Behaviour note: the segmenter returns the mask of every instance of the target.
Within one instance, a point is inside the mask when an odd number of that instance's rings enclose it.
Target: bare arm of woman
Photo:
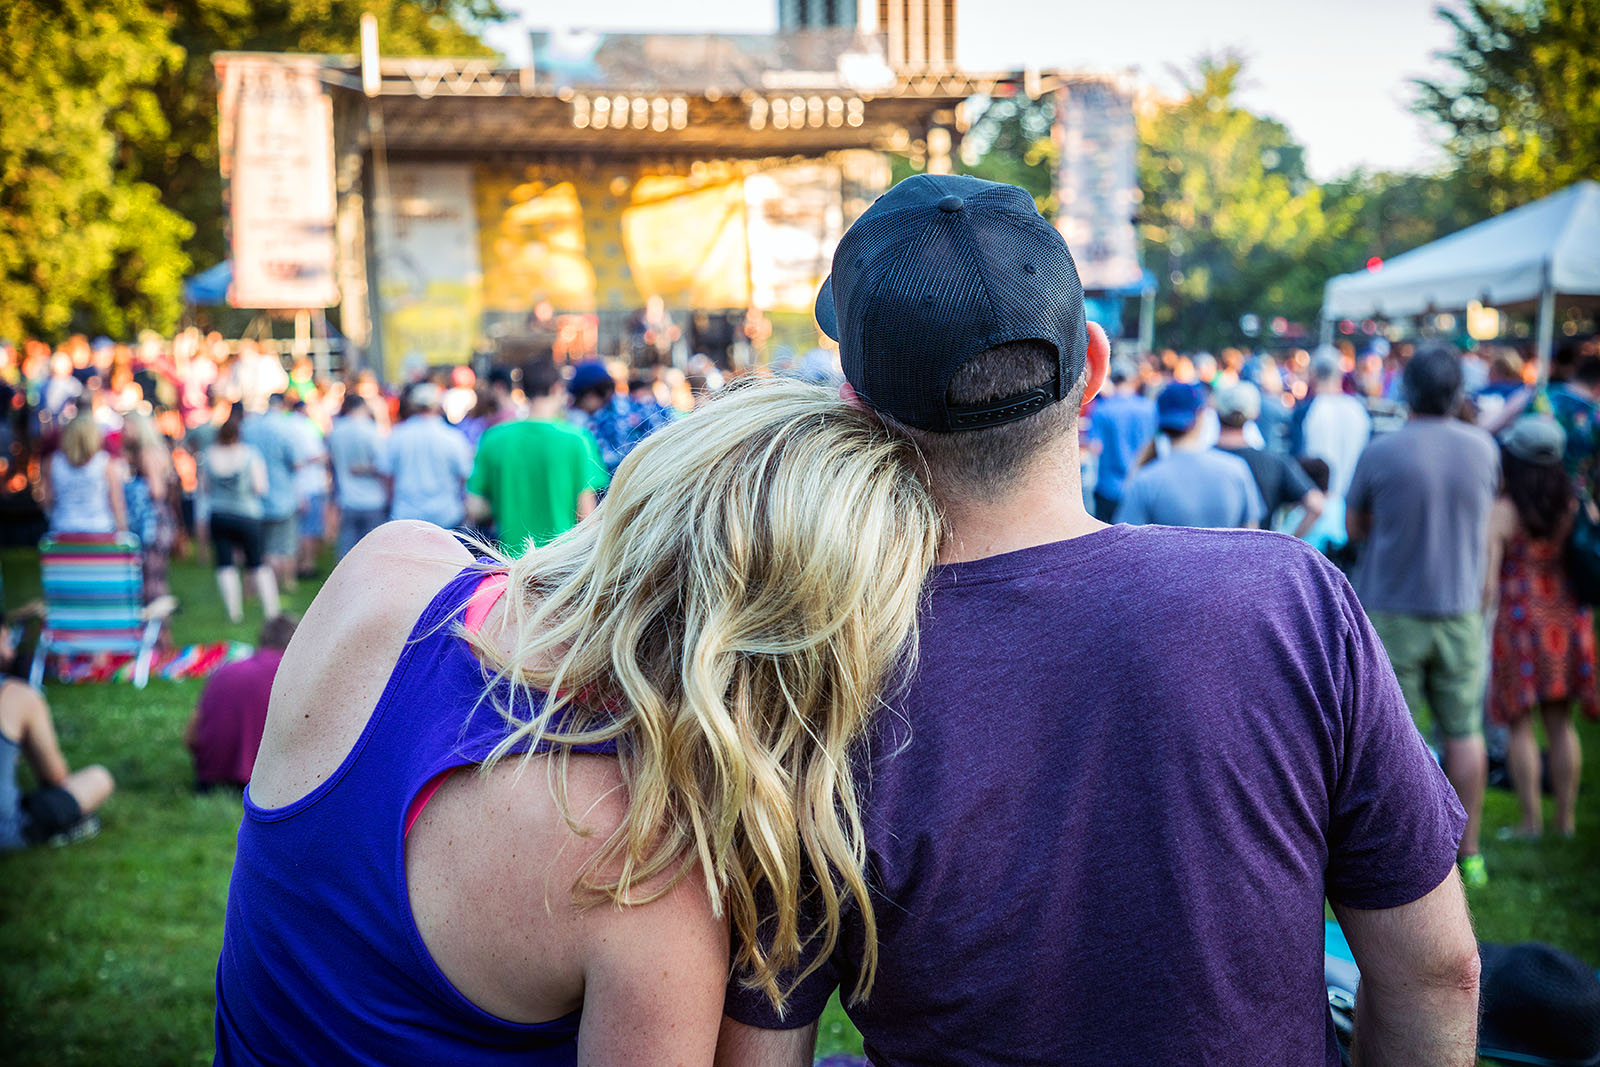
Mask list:
[[[158,503],[162,502],[167,498],[170,468],[170,461],[166,461],[152,449],[146,449],[141,456],[141,466],[152,500]]]
[[[118,459],[113,459],[106,466],[107,487],[115,528],[119,532],[125,532],[128,528],[126,509],[126,503],[123,492],[123,485],[126,480],[126,471],[122,461]]]
[[[1508,498],[1502,496],[1496,498],[1489,514],[1486,558],[1481,603],[1486,616],[1497,600],[1499,574],[1503,557],[1505,542],[1513,535],[1517,519],[1514,507]],[[1492,624],[1492,619],[1485,619]]]
[[[702,877],[695,870],[664,897],[647,905],[619,909],[602,905],[585,914],[587,956],[584,968],[583,1014],[578,1043],[578,1064],[588,1067],[617,1064],[710,1064],[715,1056],[729,960],[727,925],[713,916]]]

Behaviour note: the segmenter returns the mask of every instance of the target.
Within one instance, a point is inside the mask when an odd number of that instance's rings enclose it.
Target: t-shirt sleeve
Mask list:
[[[1368,512],[1372,510],[1374,488],[1372,481],[1372,473],[1374,468],[1371,447],[1362,451],[1358,460],[1346,494],[1346,503],[1348,511]]]
[[[582,468],[579,484],[585,489],[598,492],[609,484],[610,477],[601,456],[594,436],[586,429],[579,430],[583,445],[582,453],[579,461]]]
[[[1253,475],[1244,461],[1240,459],[1239,464],[1243,469],[1237,473],[1244,493],[1246,513],[1243,520],[1244,524],[1264,525],[1265,521],[1268,516],[1266,504]]]
[[[799,983],[786,1001],[781,1018],[762,990],[745,988],[737,975],[731,977],[726,988],[724,1014],[738,1022],[761,1029],[776,1030],[790,1030],[808,1026],[819,1018],[840,982],[838,971],[831,959],[826,960]]]
[[[1283,475],[1283,503],[1287,505],[1296,504],[1302,501],[1306,495],[1313,491],[1316,487],[1299,463],[1280,456]]]
[[[1330,801],[1326,890],[1330,899],[1356,909],[1382,909],[1408,904],[1436,888],[1451,871],[1467,816],[1447,778],[1427,749],[1409,713],[1386,654],[1347,582],[1337,576],[1345,644],[1334,672],[1342,672],[1339,714],[1334,736],[1339,765]]]
[[[488,500],[490,494],[490,487],[493,483],[493,468],[495,452],[492,442],[480,440],[480,445],[475,457],[466,487],[469,493]]]

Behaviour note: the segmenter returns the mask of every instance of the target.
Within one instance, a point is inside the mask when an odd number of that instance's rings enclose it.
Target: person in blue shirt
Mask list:
[[[1139,455],[1156,434],[1156,410],[1154,402],[1139,393],[1137,369],[1130,360],[1118,359],[1112,363],[1109,373],[1112,391],[1096,400],[1092,411],[1090,433],[1099,448],[1098,471],[1094,492],[1095,517],[1101,521],[1110,522],[1122,498],[1124,484]]]

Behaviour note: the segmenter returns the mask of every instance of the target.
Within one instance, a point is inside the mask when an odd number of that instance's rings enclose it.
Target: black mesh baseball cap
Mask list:
[[[965,176],[916,175],[901,182],[878,199],[846,232],[835,251],[832,274],[823,283],[815,308],[818,325],[840,345],[842,367],[849,382],[872,408],[914,428],[937,432],[979,429],[1025,418],[1064,398],[1084,370],[1087,345],[1083,293],[1072,257],[1061,235],[1039,214],[1030,195],[1018,187]],[[946,404],[946,391],[957,369],[982,352],[1001,343],[1031,339],[1053,345],[1058,356],[1056,377],[1040,387],[984,405],[964,407]]]

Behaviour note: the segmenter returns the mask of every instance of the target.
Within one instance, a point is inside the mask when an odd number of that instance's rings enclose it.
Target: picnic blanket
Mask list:
[[[247,658],[253,653],[255,647],[246,643],[230,641],[194,644],[173,650],[157,650],[151,674],[170,680],[180,680],[206,677],[223,664]],[[132,680],[135,657],[129,653],[104,653],[93,655],[51,656],[54,677],[62,682],[71,684],[91,682],[127,682]]]

